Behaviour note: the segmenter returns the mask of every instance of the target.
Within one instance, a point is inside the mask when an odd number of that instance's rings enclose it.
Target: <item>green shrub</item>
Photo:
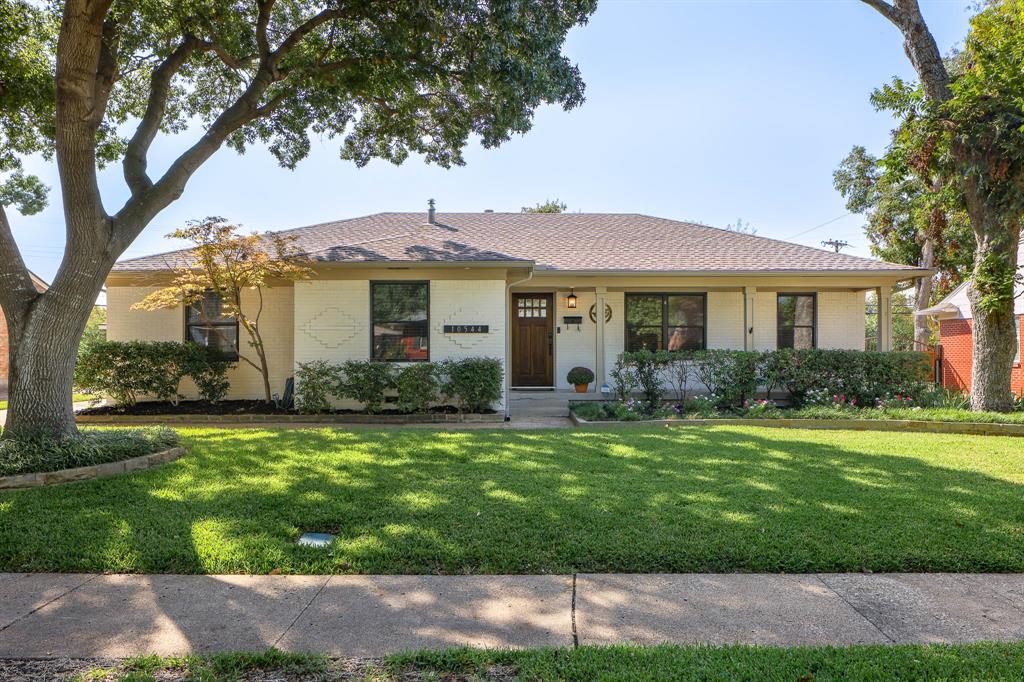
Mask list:
[[[75,371],[75,385],[84,390],[104,394],[125,405],[132,405],[145,396],[175,403],[180,399],[179,388],[181,380],[186,377],[193,378],[202,398],[214,401],[221,399],[228,389],[226,374],[231,362],[217,351],[193,343],[132,341],[126,342],[100,341],[92,344],[79,355]]]
[[[693,352],[681,352],[659,351],[656,354],[658,363],[661,367],[661,371],[663,378],[663,383],[667,384],[674,389],[677,400],[681,403],[685,403],[689,395],[689,383],[694,374],[695,365]]]
[[[915,401],[926,393],[928,388],[931,369],[928,354],[915,352],[871,352],[847,350],[781,350],[772,352],[777,356],[773,361],[783,386],[789,391],[794,405],[802,406],[811,392],[824,393],[833,396],[834,402],[843,402],[862,407],[873,406],[888,396],[896,395],[909,396]]]
[[[610,403],[608,409],[610,419],[620,421],[638,421],[647,418],[648,414],[643,404],[638,401],[630,400],[624,402]]]
[[[567,383],[574,385],[586,385],[592,382],[595,377],[594,372],[588,368],[579,366],[572,368],[567,375]]]
[[[332,398],[340,397],[342,378],[342,371],[339,366],[320,360],[304,363],[299,363],[295,375],[295,400],[296,408],[300,413],[311,414],[321,413],[330,411]]]
[[[613,392],[616,398],[621,401],[625,401],[639,386],[637,379],[632,366],[626,359],[624,354],[617,359],[616,363],[610,373]]]
[[[649,350],[644,349],[639,351],[623,353],[622,359],[631,369],[637,386],[643,394],[646,403],[649,409],[653,409],[661,403],[664,395],[664,388],[662,383],[661,370],[662,357]]]
[[[352,399],[363,404],[365,411],[369,414],[375,414],[380,412],[384,403],[385,393],[388,389],[392,388],[394,383],[394,366],[388,363],[365,361],[347,361],[342,366],[343,377],[339,386],[339,393],[341,397]]]
[[[44,438],[25,440],[0,440],[0,476],[51,471],[119,461],[164,450],[179,444],[178,435],[171,429],[164,427],[125,429],[82,429],[78,435],[72,438],[60,441]]]
[[[756,392],[759,381],[759,369],[762,353],[751,351],[708,350],[694,353],[694,374],[704,384],[719,407],[728,408],[743,406]]]
[[[398,392],[397,406],[400,411],[406,413],[425,413],[429,411],[430,406],[439,399],[439,389],[438,368],[435,363],[427,362],[422,362],[408,365],[399,370],[394,380],[394,385]]]
[[[572,408],[577,417],[589,421],[598,421],[605,418],[605,412],[604,408],[600,403],[594,402],[584,402],[574,404]]]
[[[460,410],[473,413],[479,413],[492,409],[494,403],[501,399],[503,374],[501,362],[497,359],[480,357],[448,361],[441,363],[441,371],[443,375],[442,390],[445,396],[454,399]]]
[[[227,373],[233,362],[225,357],[220,351],[191,343],[183,343],[179,352],[185,376],[190,377],[195,385],[200,399],[214,403],[224,399],[230,387],[230,383],[227,377]]]

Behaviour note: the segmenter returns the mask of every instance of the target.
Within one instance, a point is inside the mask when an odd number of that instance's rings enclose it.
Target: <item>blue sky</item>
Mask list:
[[[817,229],[810,229],[847,213],[831,183],[832,171],[854,143],[882,151],[893,120],[871,109],[869,91],[895,76],[914,77],[897,30],[859,0],[660,0],[602,0],[590,23],[571,32],[565,51],[580,67],[587,85],[587,102],[569,113],[551,106],[537,112],[533,131],[490,151],[471,140],[466,167],[444,170],[410,157],[401,167],[378,161],[361,170],[337,158],[337,142],[314,140],[313,154],[294,171],[282,170],[264,150],[253,148],[244,157],[223,149],[194,176],[181,199],[157,217],[125,255],[142,255],[178,246],[162,236],[189,219],[218,214],[255,230],[280,229],[382,211],[425,211],[427,198],[436,198],[439,211],[517,211],[522,206],[558,197],[573,211],[642,213],[725,226],[741,218],[763,235],[818,246],[824,238],[846,239],[854,247],[846,252],[869,255],[859,216],[846,216]],[[34,217],[9,216],[29,267],[48,280],[56,272],[63,247],[63,225],[58,193],[51,192],[51,207]],[[921,0],[925,16],[943,52],[961,43],[969,25],[968,1]],[[195,136],[195,131],[156,144],[150,168],[162,170]],[[114,212],[126,196],[118,166],[103,172],[100,184],[109,210]],[[55,188],[55,168],[36,162],[32,168]]]

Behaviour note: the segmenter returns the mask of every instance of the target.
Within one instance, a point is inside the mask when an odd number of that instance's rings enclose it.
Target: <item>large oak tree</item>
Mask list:
[[[1017,252],[1024,212],[1024,0],[990,0],[974,18],[963,51],[948,68],[924,20],[917,0],[863,0],[896,26],[903,35],[905,52],[920,78],[919,88],[897,81],[875,94],[876,103],[895,112],[909,130],[918,164],[938,173],[941,181],[957,188],[976,240],[970,297],[974,322],[972,385],[973,409],[1006,411],[1012,408],[1011,371],[1015,345],[1014,286],[1017,279]]]
[[[401,163],[411,152],[442,166],[463,163],[461,150],[473,134],[488,148],[529,129],[535,108],[555,102],[568,109],[582,102],[583,85],[579,72],[560,52],[568,29],[587,20],[597,0],[68,0],[44,6],[22,0],[0,0],[0,273],[0,300],[10,332],[10,405],[4,437],[75,434],[70,385],[79,339],[110,266],[159,212],[181,196],[194,172],[224,145],[239,151],[263,143],[285,168],[292,168],[310,152],[309,134],[341,138],[341,157],[362,166],[375,157]],[[21,159],[32,152],[52,156],[57,165],[66,231],[66,253],[50,289],[40,294],[34,290],[3,209],[38,210],[45,196],[39,182],[21,172]],[[197,131],[198,135],[161,174],[150,172],[148,154],[157,135]],[[119,161],[130,196],[122,206],[108,206],[99,190],[97,168]]]

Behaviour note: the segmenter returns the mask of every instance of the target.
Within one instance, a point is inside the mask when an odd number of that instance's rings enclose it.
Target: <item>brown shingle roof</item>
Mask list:
[[[296,247],[319,262],[510,262],[535,263],[538,269],[571,271],[666,272],[780,272],[809,271],[868,272],[917,271],[914,268],[701,225],[636,214],[611,214],[437,213],[436,225],[427,224],[424,213],[382,213],[283,231],[296,238]],[[187,250],[120,261],[113,271],[158,270],[190,264]]]

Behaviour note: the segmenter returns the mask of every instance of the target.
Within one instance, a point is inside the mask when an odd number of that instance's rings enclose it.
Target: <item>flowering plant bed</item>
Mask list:
[[[881,422],[913,429],[920,423],[925,430],[929,424],[948,424],[957,426],[956,432],[995,433],[1010,435],[1024,435],[1024,412],[1019,411],[1010,413],[974,412],[966,409],[949,407],[906,407],[907,400],[884,402],[878,407],[861,408],[847,403],[838,402],[828,406],[817,405],[798,408],[785,407],[769,400],[748,401],[740,409],[718,409],[709,398],[699,396],[684,403],[664,403],[654,408],[638,400],[572,403],[570,407],[573,421],[579,424],[640,422],[645,423],[686,423],[697,424],[760,423],[767,425],[845,428],[877,428]]]

